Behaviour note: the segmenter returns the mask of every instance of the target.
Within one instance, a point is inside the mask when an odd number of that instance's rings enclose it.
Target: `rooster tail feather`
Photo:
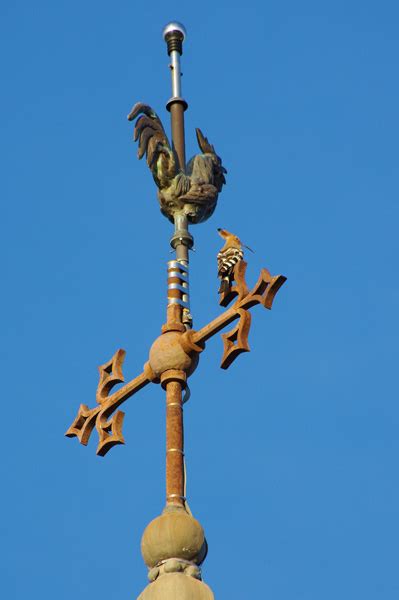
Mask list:
[[[215,154],[215,151],[214,146],[209,143],[207,138],[204,136],[199,128],[196,128],[196,135],[199,147],[203,153],[208,153]]]
[[[138,150],[138,158],[141,159],[146,155],[147,163],[159,188],[168,187],[178,171],[176,156],[170,144],[160,119],[154,110],[148,105],[139,102],[134,105],[128,116],[128,121],[134,121],[138,116],[134,130],[134,140],[139,141]],[[158,160],[162,157],[161,161]]]

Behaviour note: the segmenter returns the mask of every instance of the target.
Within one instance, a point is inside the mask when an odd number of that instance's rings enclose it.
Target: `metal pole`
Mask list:
[[[182,387],[180,381],[171,381],[166,384],[166,499],[168,504],[173,504],[184,505],[184,447],[183,424]]]
[[[166,106],[171,114],[171,126],[173,147],[176,153],[180,170],[185,172],[185,146],[184,113],[188,106],[186,101],[181,96],[181,71],[180,58],[183,52],[183,42],[186,36],[186,31],[183,25],[177,22],[171,22],[163,29],[163,35],[164,39],[167,44],[167,51],[171,61],[170,66],[171,72],[172,96]],[[193,245],[193,239],[188,229],[188,219],[186,214],[182,211],[181,213],[177,213],[174,218],[175,228],[174,234],[170,242],[176,253],[176,260],[180,262],[186,269],[188,274],[189,258],[189,250]],[[189,308],[183,308],[181,312],[182,314],[182,321],[187,328],[191,328],[192,320]],[[188,305],[189,299],[188,292],[184,299]]]
[[[176,254],[176,260],[168,262],[168,301],[166,331],[179,331],[191,328],[192,320],[189,308],[189,250],[193,245],[193,239],[188,230],[188,219],[183,210],[174,215],[175,230],[170,243]],[[185,483],[184,466],[183,405],[182,397],[184,373],[180,372],[180,377],[166,383],[166,503],[184,506],[185,501],[184,494]],[[180,171],[185,172],[185,146],[184,113],[188,105],[181,95],[181,73],[180,58],[183,52],[183,42],[186,36],[185,28],[180,23],[172,22],[164,27],[163,34],[170,60],[172,95],[166,106],[171,115],[172,144],[177,158]]]
[[[171,114],[172,139],[174,148],[178,158],[180,170],[185,171],[185,162],[184,112],[187,108],[187,103],[181,96],[181,73],[180,58],[183,52],[183,42],[186,36],[186,32],[184,26],[176,22],[172,22],[165,27],[163,33],[164,38],[167,44],[167,50],[171,60],[170,64],[172,88],[172,96],[166,105]]]

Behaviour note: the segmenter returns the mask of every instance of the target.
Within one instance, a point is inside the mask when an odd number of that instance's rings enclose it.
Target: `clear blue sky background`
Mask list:
[[[342,1],[153,2],[4,1],[1,7],[2,223],[2,399],[1,586],[4,599],[134,599],[146,585],[146,570],[138,548],[145,525],[162,510],[164,499],[164,398],[159,386],[148,387],[126,404],[125,442],[103,459],[95,456],[95,440],[86,448],[63,436],[81,402],[94,406],[98,366],[120,347],[126,348],[125,378],[140,372],[165,315],[165,263],[169,258],[170,224],[159,214],[154,185],[144,162],[139,163],[126,115],[136,100],[149,102],[169,125],[164,105],[170,94],[168,61],[160,30],[170,19],[180,19],[189,30],[183,60],[188,156],[197,152],[193,128],[200,126],[221,155],[230,173],[213,219],[193,229],[197,248],[191,262],[192,308],[197,328],[218,314],[215,255],[221,244],[215,228],[228,227],[257,251],[250,259],[249,276],[254,280],[261,266],[289,277],[271,312],[254,308],[250,354],[242,355],[227,373],[219,369],[221,338],[212,339],[191,382],[192,397],[185,411],[189,502],[206,531],[210,549],[203,573],[218,599],[241,600],[254,597],[278,600],[395,600],[399,597],[398,552],[398,300],[398,2]]]

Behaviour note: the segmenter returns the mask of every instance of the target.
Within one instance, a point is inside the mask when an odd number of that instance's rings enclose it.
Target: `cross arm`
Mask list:
[[[258,304],[270,310],[277,292],[286,281],[286,277],[282,275],[272,276],[266,268],[262,269],[257,282],[250,292],[245,281],[247,263],[241,260],[234,269],[234,279],[236,283],[229,291],[221,296],[220,304],[225,307],[236,297],[234,305],[199,330],[192,333],[191,338],[193,342],[199,345],[204,343],[231,323],[238,319],[237,325],[229,332],[222,335],[224,350],[220,368],[227,369],[240,353],[249,351],[248,337],[251,324],[251,316],[249,309]]]
[[[204,350],[206,341],[235,321],[239,321],[229,332],[222,334],[224,349],[221,365],[226,370],[240,354],[249,351],[248,339],[251,323],[251,316],[249,309],[258,304],[270,310],[276,294],[287,279],[282,275],[272,276],[267,269],[262,269],[257,282],[250,292],[245,282],[246,262],[240,261],[234,269],[234,284],[228,292],[221,296],[220,304],[225,307],[235,299],[234,304],[198,331],[190,330],[184,331],[167,328],[154,343],[150,352],[150,359],[145,365],[142,373],[112,393],[114,386],[124,382],[122,367],[126,352],[121,349],[116,352],[111,360],[99,367],[100,377],[96,395],[97,406],[91,409],[85,404],[80,405],[77,416],[65,434],[68,437],[77,437],[82,445],[87,445],[92,432],[95,426],[99,437],[97,455],[104,456],[115,445],[125,443],[122,431],[124,412],[116,409],[129,398],[151,382],[159,384],[165,374],[178,372],[185,382],[195,368],[198,361],[195,357]]]
[[[68,437],[77,437],[82,445],[87,445],[94,427],[96,427],[99,438],[96,454],[103,456],[114,446],[118,444],[124,444],[124,438],[122,432],[122,426],[125,412],[119,410],[110,418],[111,414],[123,403],[155,379],[148,362],[144,367],[143,372],[112,394],[109,393],[116,384],[124,382],[124,377],[122,371],[122,366],[126,352],[120,348],[114,355],[111,360],[99,367],[100,377],[96,395],[98,406],[91,409],[85,404],[80,405],[77,416],[65,434]]]

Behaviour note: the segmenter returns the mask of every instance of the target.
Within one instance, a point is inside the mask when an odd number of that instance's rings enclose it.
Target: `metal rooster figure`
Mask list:
[[[134,131],[134,141],[139,140],[138,155],[139,160],[146,154],[147,163],[158,189],[158,196],[161,212],[173,223],[176,213],[184,213],[190,223],[200,223],[208,219],[213,213],[217,203],[218,195],[226,181],[224,175],[228,171],[223,167],[221,158],[217,155],[214,148],[203,135],[200,129],[196,129],[197,140],[201,153],[194,156],[187,164],[184,170],[180,167],[175,149],[170,144],[160,119],[154,110],[149,105],[138,103],[132,108],[127,120],[132,121],[142,114],[136,123]]]
[[[131,121],[137,119],[133,138],[139,141],[138,155],[140,159],[145,155],[157,187],[161,211],[174,225],[174,233],[170,241],[176,256],[167,265],[166,321],[161,328],[161,333],[152,344],[142,371],[134,378],[125,382],[122,368],[126,353],[123,349],[116,350],[112,358],[99,367],[99,381],[96,394],[96,405],[92,408],[82,403],[74,420],[66,432],[66,436],[75,437],[85,446],[95,429],[98,435],[97,455],[105,456],[114,446],[125,443],[122,430],[124,414],[119,407],[146,386],[152,384],[161,385],[166,394],[166,505],[161,515],[155,518],[144,531],[141,547],[150,582],[137,600],[215,600],[212,591],[202,580],[200,567],[206,556],[207,544],[202,526],[191,514],[186,501],[186,475],[184,451],[183,405],[188,399],[188,381],[198,365],[200,356],[211,338],[228,328],[222,335],[223,351],[220,367],[227,370],[239,355],[250,350],[248,340],[251,324],[251,309],[258,305],[270,310],[277,292],[287,279],[282,275],[273,276],[266,268],[261,269],[258,279],[251,289],[246,282],[246,263],[243,259],[245,246],[237,236],[224,229],[217,230],[225,242],[217,257],[220,282],[219,305],[226,308],[209,322],[198,329],[194,329],[190,312],[189,251],[194,245],[188,224],[202,223],[214,213],[219,193],[225,183],[225,169],[219,156],[200,130],[196,130],[200,152],[185,164],[184,113],[188,105],[181,96],[180,66],[185,30],[181,24],[173,22],[164,27],[164,37],[171,63],[172,97],[166,105],[171,114],[172,139],[170,143],[159,118],[151,107],[138,102],[127,117]]]

